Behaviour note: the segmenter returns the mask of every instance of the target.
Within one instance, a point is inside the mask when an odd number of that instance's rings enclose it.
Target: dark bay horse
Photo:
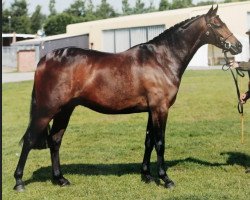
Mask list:
[[[157,153],[158,173],[160,179],[164,181],[165,186],[169,188],[174,186],[173,181],[167,176],[164,164],[165,133],[168,111],[175,101],[183,73],[196,51],[204,44],[212,44],[235,55],[242,51],[242,46],[217,15],[218,6],[214,9],[213,7],[205,14],[187,20],[175,25],[150,41],[133,47],[124,52],[116,54],[101,52],[70,47],[56,50],[46,55],[39,61],[35,75],[31,104],[30,123],[22,139],[23,143],[22,151],[14,175],[16,182],[14,189],[18,191],[24,190],[24,183],[22,179],[24,167],[29,153],[31,149],[42,149],[48,145],[51,154],[53,181],[62,186],[68,185],[69,181],[62,175],[59,158],[59,150],[63,136],[74,108],[78,105],[82,105],[99,112],[109,114],[123,114],[148,112],[148,120],[146,132],[145,151],[141,171],[143,180],[147,182],[153,180],[150,171],[150,161],[151,153],[154,147]],[[53,119],[53,127],[49,131],[48,124]]]

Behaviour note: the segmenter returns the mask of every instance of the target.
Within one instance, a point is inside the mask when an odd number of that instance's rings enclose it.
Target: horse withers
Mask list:
[[[69,181],[62,175],[59,159],[59,150],[63,136],[74,108],[79,105],[87,107],[95,111],[107,114],[123,114],[148,112],[148,121],[146,130],[145,151],[141,169],[142,179],[147,182],[153,180],[150,170],[150,161],[151,153],[154,147],[157,153],[158,173],[159,178],[163,180],[166,187],[170,188],[174,186],[174,182],[167,175],[164,164],[165,138],[165,132],[169,108],[174,104],[183,74],[188,64],[198,49],[205,44],[212,44],[235,55],[241,52],[243,46],[235,37],[217,15],[218,5],[214,10],[212,6],[208,13],[188,19],[168,29],[150,41],[135,46],[121,53],[114,54],[76,48],[72,47],[59,49],[49,53],[40,60],[35,73],[31,104],[30,122],[22,139],[23,143],[22,150],[14,175],[16,182],[14,189],[18,191],[24,190],[23,173],[26,160],[31,149],[40,149],[49,147],[52,161],[52,173],[54,182],[62,186],[68,185]],[[52,129],[48,128],[49,122],[53,120]]]

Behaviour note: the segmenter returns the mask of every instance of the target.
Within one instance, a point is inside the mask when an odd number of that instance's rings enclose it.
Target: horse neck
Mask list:
[[[171,63],[167,66],[172,69],[173,73],[180,79],[182,76],[191,59],[200,47],[205,44],[202,39],[203,36],[205,32],[205,18],[201,16],[191,24],[185,29],[181,28],[176,29],[176,31],[166,36],[166,37],[159,46],[161,48],[165,48],[165,49],[162,54],[165,54],[162,58],[169,61],[170,59]],[[204,21],[199,21],[202,20]]]

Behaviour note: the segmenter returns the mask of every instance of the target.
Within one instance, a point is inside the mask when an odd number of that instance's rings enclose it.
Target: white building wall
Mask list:
[[[105,52],[107,52],[111,53],[115,51],[115,50],[114,46],[115,48],[114,40],[115,36],[114,35],[114,31],[103,31],[103,37],[105,37],[105,40],[103,40],[103,48]]]
[[[130,44],[129,39],[130,41],[129,34],[129,30],[127,29],[122,29],[118,30],[115,30],[115,52],[121,52],[126,50],[130,48]]]
[[[163,25],[156,25],[158,26],[139,27],[110,30],[104,30],[103,33],[102,37],[103,41],[103,51],[108,52],[114,53],[118,53],[126,50],[136,45],[147,42],[157,36],[165,30],[165,26]]]
[[[190,62],[188,66],[188,68],[193,67],[191,68],[200,67],[207,67],[208,65],[208,45],[203,45],[196,53]]]
[[[241,42],[243,46],[242,53],[235,55],[235,60],[239,62],[244,61],[249,61],[250,56],[249,47],[249,36],[246,35],[246,36],[235,35],[237,39]]]

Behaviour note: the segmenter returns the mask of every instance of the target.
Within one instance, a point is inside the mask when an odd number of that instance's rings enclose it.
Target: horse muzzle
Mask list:
[[[240,42],[236,42],[234,45],[228,42],[226,42],[224,48],[225,46],[225,49],[231,53],[233,55],[234,55],[238,54],[242,52],[242,44]]]

